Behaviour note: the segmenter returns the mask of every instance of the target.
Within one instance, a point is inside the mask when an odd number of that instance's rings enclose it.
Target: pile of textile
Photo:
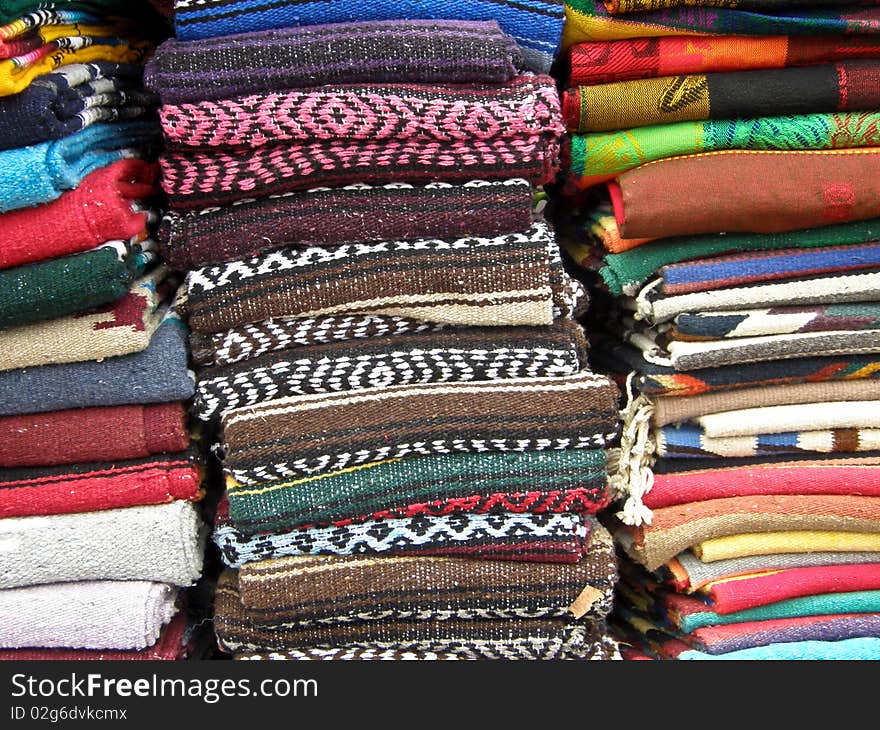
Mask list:
[[[215,628],[220,647],[240,659],[529,658],[607,658],[619,655],[604,626],[617,576],[611,535],[591,516],[608,503],[604,445],[617,431],[617,392],[611,381],[588,370],[584,332],[571,318],[585,303],[585,291],[564,273],[553,230],[543,218],[543,185],[556,178],[563,125],[555,82],[545,74],[561,35],[562,2],[273,3],[176,2],[176,39],[163,43],[147,67],[147,86],[159,94],[166,148],[159,162],[171,209],[160,227],[160,246],[171,265],[188,270],[182,307],[192,330],[193,358],[199,366],[193,413],[215,437],[227,484],[212,536],[227,564],[216,593]]]
[[[198,449],[188,429],[185,402],[194,394],[194,379],[187,367],[186,330],[171,304],[179,282],[160,261],[154,237],[158,167],[150,158],[159,139],[155,96],[142,88],[143,63],[154,44],[133,39],[142,20],[130,2],[3,2],[0,13],[0,201],[0,659],[174,659],[184,655],[193,641],[179,587],[189,586],[200,576],[205,533],[195,503],[202,495]]]
[[[565,249],[594,287],[597,316],[590,359],[597,369],[612,374],[626,394],[620,447],[610,460],[612,488],[619,501],[610,526],[624,559],[614,621],[632,656],[689,659],[877,658],[880,641],[880,409],[875,380],[880,370],[880,11],[877,7],[789,8],[759,0],[746,6],[686,7],[679,1],[568,0],[565,113],[570,139],[564,188],[573,212],[565,224]]]

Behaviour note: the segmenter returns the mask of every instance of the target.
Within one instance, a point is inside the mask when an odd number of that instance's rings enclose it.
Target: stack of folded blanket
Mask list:
[[[143,63],[154,44],[132,39],[142,21],[129,2],[90,0],[86,2],[3,2],[0,12],[0,208],[0,658],[171,659],[184,655],[192,639],[178,587],[191,585],[201,573],[205,531],[195,503],[202,495],[200,457],[188,427],[185,403],[194,393],[194,379],[188,369],[185,327],[171,305],[180,282],[159,259],[155,239],[158,165],[150,159],[160,138],[155,111],[157,98],[142,87]]]
[[[880,629],[880,405],[876,382],[880,363],[880,8],[837,5],[831,10],[760,1],[716,7],[677,0],[567,0],[565,121],[571,133],[564,187],[570,206],[565,248],[594,288],[602,329],[595,329],[591,361],[627,390],[620,447],[613,455],[612,486],[621,503],[609,526],[626,556],[615,617],[616,627],[638,654],[661,658],[876,658]]]
[[[543,186],[556,178],[563,125],[555,83],[545,72],[560,41],[562,2],[327,3],[179,2],[175,19],[178,38],[163,43],[147,67],[147,85],[159,94],[166,147],[159,164],[171,209],[160,227],[160,248],[172,266],[188,270],[183,303],[199,370],[193,412],[217,438],[228,490],[217,511],[214,537],[228,567],[217,588],[215,628],[221,648],[239,658],[607,658],[619,655],[604,626],[617,574],[610,534],[591,516],[608,503],[604,446],[617,430],[617,393],[610,380],[588,371],[584,333],[571,317],[585,305],[585,291],[564,273],[553,229],[543,220]]]

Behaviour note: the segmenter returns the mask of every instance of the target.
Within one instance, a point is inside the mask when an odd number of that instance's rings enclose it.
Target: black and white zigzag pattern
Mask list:
[[[317,360],[309,357],[292,358],[232,375],[200,379],[192,411],[199,419],[208,421],[232,409],[295,395],[334,392],[417,383],[482,381],[526,377],[550,377],[572,375],[579,371],[580,365],[575,349],[523,348],[499,348],[494,349],[448,348],[399,350],[354,357],[322,358]]]
[[[567,541],[573,538],[586,539],[588,528],[583,516],[564,513],[550,514],[456,514],[436,517],[422,516],[367,522],[342,526],[332,526],[247,537],[230,525],[217,525],[212,538],[222,552],[226,565],[237,568],[250,562],[286,556],[313,555],[349,555],[376,553],[435,545],[440,546],[476,545],[490,543],[514,536],[525,541],[530,538]]]

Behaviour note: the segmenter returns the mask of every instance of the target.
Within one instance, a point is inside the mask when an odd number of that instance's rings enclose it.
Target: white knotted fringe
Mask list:
[[[622,429],[619,449],[608,451],[609,486],[615,499],[625,499],[622,509],[616,514],[625,524],[636,526],[652,523],[652,511],[643,504],[643,497],[652,489],[654,477],[652,467],[657,449],[657,445],[652,433],[651,420],[654,410],[653,403],[644,395],[634,396],[632,381],[635,374],[631,373],[626,380],[627,404],[620,414]]]

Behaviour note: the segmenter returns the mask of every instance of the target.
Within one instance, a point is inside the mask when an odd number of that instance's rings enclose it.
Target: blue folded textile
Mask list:
[[[192,40],[295,26],[365,21],[404,20],[495,20],[523,49],[526,63],[533,71],[548,72],[559,45],[564,19],[564,0],[418,0],[382,0],[331,2],[324,0],[307,0],[286,4],[270,0],[178,0],[175,4],[175,29],[178,40]]]
[[[103,360],[51,365],[0,372],[0,416],[44,412],[84,407],[166,402],[190,399],[194,393],[194,376],[188,368],[187,327],[175,314],[169,314],[157,329],[146,349],[140,352]]]
[[[781,643],[729,652],[725,654],[714,655],[694,650],[684,651],[678,655],[678,660],[738,660],[742,661],[761,660],[874,660],[880,657],[880,638],[870,637],[861,637],[837,641],[810,641]]]
[[[85,176],[95,170],[125,157],[137,156],[144,147],[156,144],[159,139],[159,129],[156,123],[136,121],[120,123],[93,125],[60,140],[0,152],[0,212],[42,204],[57,199],[64,191],[76,188]]]

